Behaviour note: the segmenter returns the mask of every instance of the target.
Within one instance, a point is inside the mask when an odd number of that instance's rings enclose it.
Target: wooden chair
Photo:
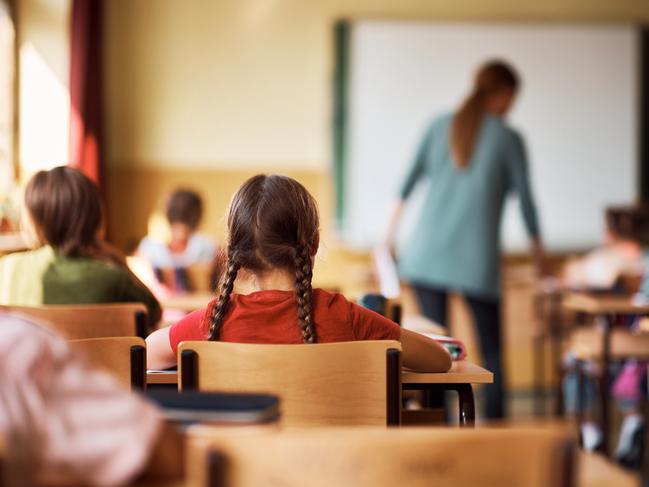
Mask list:
[[[71,340],[69,343],[72,349],[83,355],[94,365],[109,372],[116,377],[121,384],[128,388],[144,390],[146,386],[146,345],[143,339],[139,337],[107,337],[76,340]]]
[[[147,311],[145,305],[138,303],[121,303],[117,304],[77,305],[46,305],[35,307],[11,306],[0,306],[0,311],[18,313],[37,320],[44,326],[70,340],[75,339],[95,338],[125,336],[138,336],[144,339],[147,335]]]
[[[489,487],[514,486],[521,487],[574,486],[574,439],[565,432],[537,429],[482,428],[472,430],[453,430],[441,428],[407,428],[391,429],[373,427],[301,429],[240,434],[230,434],[200,426],[190,431],[187,473],[190,484],[212,487],[248,487],[271,484],[286,487],[327,487],[331,486],[386,487],[401,485],[412,487],[436,486],[443,487],[474,486]]]
[[[271,393],[279,396],[281,401],[282,424],[287,426],[346,425],[399,425],[401,415],[401,344],[396,341],[366,341],[307,345],[263,345],[200,341],[181,343],[179,349],[179,386],[181,390],[196,389],[206,391]]]
[[[184,432],[176,428],[173,424],[167,423],[163,427],[156,442],[153,446],[146,466],[138,477],[123,487],[187,487],[185,480],[185,439]],[[87,483],[80,480],[76,474],[60,466],[54,466],[50,468],[44,468],[40,466],[35,466],[33,483],[33,487],[93,487]]]

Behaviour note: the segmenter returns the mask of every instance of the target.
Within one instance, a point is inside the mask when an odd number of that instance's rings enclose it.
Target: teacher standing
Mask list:
[[[400,199],[393,212],[388,233],[388,245],[393,248],[402,209],[417,182],[426,178],[430,183],[419,221],[404,250],[399,255],[398,267],[403,278],[411,283],[419,302],[423,315],[447,327],[447,292],[460,292],[469,305],[478,334],[485,367],[494,372],[494,384],[486,388],[486,417],[492,418],[504,417],[504,404],[500,283],[500,226],[506,195],[513,190],[518,194],[527,231],[532,241],[532,250],[538,269],[542,267],[543,253],[536,211],[528,176],[528,163],[523,140],[520,134],[505,123],[504,118],[512,105],[519,87],[519,79],[512,67],[501,61],[485,63],[478,71],[472,91],[457,112],[442,116],[433,121],[422,139],[413,164],[401,189]]]

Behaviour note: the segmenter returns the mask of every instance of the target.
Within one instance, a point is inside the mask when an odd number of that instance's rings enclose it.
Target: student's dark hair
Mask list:
[[[26,188],[24,201],[39,236],[44,241],[65,256],[76,257],[89,255],[89,249],[95,245],[98,233],[103,221],[103,215],[101,199],[97,186],[79,170],[67,167],[58,167],[51,170],[38,172],[31,179]]]
[[[295,287],[298,321],[304,343],[315,343],[317,339],[313,316],[312,279],[312,265],[319,241],[319,217],[315,200],[303,186],[292,178],[278,175],[257,175],[246,181],[235,194],[231,201],[227,220],[228,232],[227,256],[219,295],[211,314],[209,334],[209,340],[215,340],[219,338],[238,271],[242,268],[255,272],[261,272],[276,268],[287,269],[295,274]]]
[[[454,117],[451,129],[451,148],[458,168],[465,168],[469,164],[475,145],[481,122],[485,113],[487,100],[492,95],[506,89],[516,91],[520,84],[518,75],[508,63],[498,60],[492,60],[481,66],[477,73],[472,91],[466,99]]]
[[[171,223],[182,223],[188,226],[193,230],[197,228],[201,219],[203,211],[203,203],[201,197],[194,191],[187,189],[178,189],[172,193],[167,202],[166,211],[167,220]]]

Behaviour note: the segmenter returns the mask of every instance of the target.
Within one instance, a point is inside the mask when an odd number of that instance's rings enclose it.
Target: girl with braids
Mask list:
[[[418,370],[441,372],[449,370],[451,363],[450,356],[442,346],[425,336],[403,329],[385,317],[350,302],[341,295],[312,288],[313,261],[319,245],[319,218],[315,200],[301,184],[291,178],[275,175],[258,175],[245,182],[231,200],[228,217],[228,242],[225,267],[218,296],[204,309],[193,312],[171,327],[158,330],[147,338],[148,365],[154,368],[165,368],[175,365],[178,343],[189,340],[219,340],[228,342],[282,344],[317,343],[384,339],[401,340],[404,366]]]

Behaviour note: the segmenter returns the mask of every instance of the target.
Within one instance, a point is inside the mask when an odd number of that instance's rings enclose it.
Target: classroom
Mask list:
[[[649,50],[649,0],[0,0],[0,487],[254,487],[394,486],[649,487]]]

